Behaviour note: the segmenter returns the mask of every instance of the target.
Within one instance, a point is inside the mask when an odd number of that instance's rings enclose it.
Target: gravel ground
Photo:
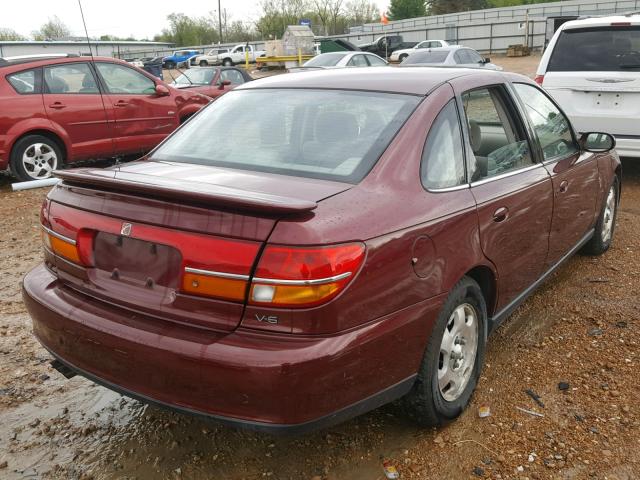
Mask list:
[[[624,162],[623,196],[613,248],[601,257],[575,256],[499,328],[490,341],[484,371],[470,408],[454,423],[437,431],[414,427],[393,404],[330,429],[302,437],[278,438],[233,430],[216,424],[146,406],[76,377],[68,381],[48,366],[49,356],[32,337],[30,321],[20,297],[19,283],[24,274],[41,260],[41,249],[38,230],[38,210],[46,189],[10,193],[6,186],[0,188],[0,420],[0,478],[108,479],[205,478],[244,479],[383,479],[382,461],[395,465],[404,479],[640,479],[640,407],[636,398],[640,389],[638,345],[640,336],[638,288],[640,284],[640,164],[631,160]],[[480,405],[490,406],[491,416],[478,419],[477,411]],[[544,408],[525,393],[528,388],[541,397]],[[523,61],[521,72],[530,74],[531,66]],[[560,381],[568,384],[566,391],[558,388]]]

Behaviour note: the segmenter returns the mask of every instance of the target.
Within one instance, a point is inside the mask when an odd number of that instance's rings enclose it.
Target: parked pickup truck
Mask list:
[[[374,53],[386,59],[390,55],[396,50],[413,48],[418,42],[404,42],[402,36],[398,35],[390,35],[377,38],[373,42],[357,46],[363,51]]]
[[[179,50],[174,52],[169,56],[163,57],[163,67],[168,69],[172,69],[178,67],[181,63],[190,61],[189,60],[200,53],[198,50]]]
[[[451,46],[448,42],[444,40],[425,40],[415,45],[414,47],[405,49],[397,49],[393,51],[390,55],[389,60],[392,62],[401,62],[407,57],[411,54],[420,49],[433,48],[437,48]]]
[[[246,60],[246,51],[248,50],[250,63],[255,63],[256,58],[265,56],[266,52],[263,50],[258,50],[254,48],[254,46],[246,44],[238,44],[228,51],[220,53],[215,53],[215,50],[209,52],[209,54],[196,56],[191,63],[192,64],[203,66],[212,65],[217,65],[232,66],[236,64],[244,63]]]

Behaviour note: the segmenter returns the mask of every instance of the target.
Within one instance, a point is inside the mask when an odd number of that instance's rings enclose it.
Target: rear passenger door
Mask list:
[[[43,68],[43,99],[46,112],[50,121],[61,127],[68,137],[68,143],[72,146],[67,156],[69,161],[111,157],[114,152],[112,137],[113,133],[112,128],[94,72],[88,63],[64,63]]]
[[[541,163],[536,163],[525,127],[505,84],[485,85],[481,76],[469,81],[462,77],[452,82],[462,106],[465,118],[463,122],[468,146],[467,168],[471,184],[471,191],[476,201],[482,249],[487,258],[495,265],[498,273],[498,287],[497,312],[506,307],[537,280],[543,272],[547,255],[553,205],[551,178]]]
[[[581,153],[570,123],[562,112],[540,88],[529,84],[513,83],[514,88],[521,101],[539,144],[539,154],[551,176],[554,190],[554,209],[547,266],[551,266],[556,263],[583,239],[595,222],[597,198],[597,194],[600,190],[596,155],[588,152]]]

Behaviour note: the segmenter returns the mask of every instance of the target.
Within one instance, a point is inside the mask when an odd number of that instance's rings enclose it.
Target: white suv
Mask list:
[[[555,33],[541,59],[535,80],[549,92],[571,118],[572,123],[579,132],[605,131],[614,135],[617,142],[617,150],[620,156],[640,157],[640,15],[627,15],[589,18],[567,22]]]

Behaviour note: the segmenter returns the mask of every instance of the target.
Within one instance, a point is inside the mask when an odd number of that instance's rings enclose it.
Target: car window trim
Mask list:
[[[460,94],[456,94],[456,100],[459,104],[460,111],[464,113],[464,104],[462,100],[462,95],[468,92],[496,87],[502,89],[503,93],[503,101],[507,100],[507,104],[505,105],[506,113],[512,117],[512,120],[520,121],[523,133],[528,144],[532,157],[533,163],[531,166],[544,166],[532,151],[532,140],[529,136],[528,129],[529,125],[523,121],[529,119],[527,117],[523,119],[520,114],[518,102],[520,101],[518,96],[517,100],[513,98],[508,88],[512,88],[509,82],[497,83],[487,84],[462,91]],[[470,147],[470,134],[468,130],[467,122],[462,122],[463,134],[465,138],[465,150],[470,152],[465,157],[468,166],[470,163],[469,155],[474,155]],[[527,166],[492,177],[488,177],[474,182],[470,182],[470,186],[473,186],[479,182],[483,182],[495,178],[502,178],[504,175],[528,170],[529,166]],[[471,176],[467,167],[467,180]],[[536,148],[540,144],[536,143]]]
[[[491,177],[487,177],[482,179],[471,182],[468,186],[471,188],[495,181],[498,181],[508,177],[516,175],[527,172],[533,170],[537,168],[544,168],[544,165],[540,163],[534,163],[534,164],[524,167],[517,169],[511,170]]]
[[[158,84],[155,78],[151,78],[150,74],[148,75],[143,71],[139,71],[136,69],[122,64],[117,62],[101,61],[97,62],[93,61],[89,63],[91,63],[94,68],[94,71],[99,78],[100,83],[103,88],[102,93],[106,95],[126,95],[149,96],[154,96],[150,93],[114,93],[110,92],[106,82],[98,68],[98,65],[103,64],[108,64],[120,66],[131,70],[143,76],[153,82],[155,88]]]
[[[538,161],[543,165],[547,165],[567,159],[576,154],[580,154],[582,150],[578,141],[576,133],[572,124],[568,116],[556,102],[542,89],[536,85],[526,82],[518,81],[520,82],[510,82],[516,101],[519,105],[522,116],[524,113],[524,121],[528,124],[536,144],[539,157]],[[564,155],[558,155],[549,159],[545,159],[543,149],[536,131],[526,111],[526,107],[523,101],[518,94],[515,88],[516,83],[529,86],[539,91],[553,104],[569,123],[571,135],[574,143],[577,148],[577,151]]]
[[[41,90],[43,95],[102,95],[103,91],[100,81],[97,77],[91,61],[77,61],[75,62],[69,62],[52,64],[41,67]],[[44,78],[44,70],[47,69],[63,66],[73,66],[81,64],[86,65],[93,77],[99,92],[72,92],[52,93],[48,91],[48,86]]]

